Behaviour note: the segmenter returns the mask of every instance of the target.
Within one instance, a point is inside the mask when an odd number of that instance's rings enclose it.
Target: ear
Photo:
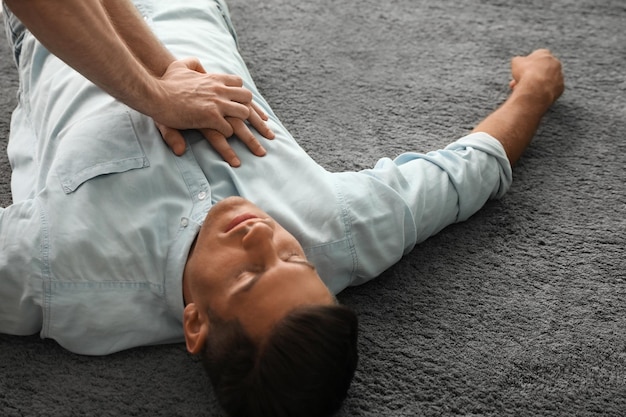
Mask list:
[[[199,353],[204,345],[210,326],[209,320],[207,315],[202,313],[194,303],[189,303],[185,308],[183,318],[183,327],[187,349],[190,353],[195,355]]]

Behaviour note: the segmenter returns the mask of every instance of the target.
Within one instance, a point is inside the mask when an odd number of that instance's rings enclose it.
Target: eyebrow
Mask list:
[[[241,292],[246,292],[250,290],[258,281],[264,275],[266,271],[264,271],[257,274],[244,285],[240,289]],[[294,259],[296,260],[286,260],[285,262],[298,264],[306,266],[310,268],[311,270],[316,271],[315,266],[311,263],[307,261]]]

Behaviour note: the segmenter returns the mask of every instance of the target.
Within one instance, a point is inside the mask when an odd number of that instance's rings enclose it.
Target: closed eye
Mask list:
[[[295,253],[293,254],[292,254],[287,258],[287,262],[300,264],[305,265],[312,269],[314,271],[316,270],[315,266],[308,261],[303,257],[299,254]]]
[[[246,283],[239,288],[238,292],[247,292],[262,278],[266,271],[260,271],[256,272],[252,271],[243,271],[240,275],[240,279],[245,279]],[[293,254],[288,257],[284,262],[295,264],[303,265],[309,268],[313,271],[317,271],[316,270],[315,266],[309,262],[303,257],[299,254]],[[247,278],[248,274],[252,274],[251,278]]]

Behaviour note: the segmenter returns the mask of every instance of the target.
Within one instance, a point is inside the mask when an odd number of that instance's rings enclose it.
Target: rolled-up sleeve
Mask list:
[[[450,224],[466,220],[492,198],[499,198],[507,191],[512,181],[511,167],[501,143],[485,133],[474,133],[456,141],[444,149],[424,154],[416,153],[405,153],[392,160],[388,158],[381,159],[374,168],[357,173],[342,187],[350,215],[348,228],[354,245],[354,252],[358,265],[351,283],[356,285],[373,278],[395,263],[418,243],[435,234]]]

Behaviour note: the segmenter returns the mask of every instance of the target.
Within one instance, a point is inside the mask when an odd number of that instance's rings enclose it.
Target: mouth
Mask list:
[[[234,218],[228,225],[225,231],[225,233],[229,232],[230,231],[240,224],[248,220],[252,219],[256,219],[259,217],[250,213],[244,213],[246,214],[239,215]]]

